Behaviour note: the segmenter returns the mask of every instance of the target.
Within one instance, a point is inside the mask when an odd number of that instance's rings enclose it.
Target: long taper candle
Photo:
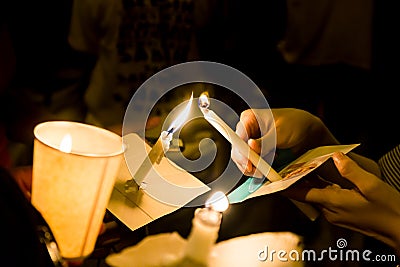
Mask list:
[[[146,176],[149,172],[154,164],[159,164],[166,151],[168,151],[170,142],[172,139],[172,131],[163,131],[157,141],[153,146],[149,153],[140,166],[134,175],[132,179],[128,180],[125,184],[125,189],[127,192],[136,191],[138,187],[145,188],[144,180]]]

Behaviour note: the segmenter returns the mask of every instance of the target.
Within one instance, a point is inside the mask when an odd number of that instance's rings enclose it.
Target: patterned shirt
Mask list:
[[[383,180],[395,188],[399,191],[400,191],[400,144],[399,144],[379,159],[378,163],[381,169]]]

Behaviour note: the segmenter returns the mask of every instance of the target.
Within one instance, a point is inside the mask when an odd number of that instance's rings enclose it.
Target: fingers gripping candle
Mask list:
[[[247,143],[236,134],[213,110],[209,109],[210,104],[209,99],[207,93],[203,93],[199,98],[199,105],[200,109],[203,114],[205,119],[222,135],[236,148],[239,150],[242,155],[247,157],[253,164],[255,166],[272,182],[280,180],[281,178],[277,172],[253,150],[249,147]]]
[[[247,157],[250,162],[271,182],[275,182],[281,180],[282,178],[273,168],[252,149],[249,146],[245,141],[241,138],[224,122],[213,110],[209,109],[210,103],[209,98],[207,93],[203,93],[199,98],[198,104],[200,109],[203,114],[205,119],[222,135],[233,145],[243,156]],[[319,212],[311,205],[294,200],[291,200],[309,219],[314,220],[319,216]],[[260,177],[255,179],[261,179]]]

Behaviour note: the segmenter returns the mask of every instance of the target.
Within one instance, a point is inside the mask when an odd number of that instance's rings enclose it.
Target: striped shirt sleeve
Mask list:
[[[382,174],[382,179],[395,188],[399,191],[400,191],[400,144],[382,156],[378,161]]]

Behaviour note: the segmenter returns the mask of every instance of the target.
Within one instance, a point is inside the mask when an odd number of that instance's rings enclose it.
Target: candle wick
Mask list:
[[[172,127],[166,132],[168,133],[167,136],[170,134],[172,134],[174,130],[174,127]]]
[[[205,109],[205,110],[209,108],[210,104],[208,97],[208,94],[204,93],[206,94],[203,94],[199,97],[198,101],[198,105],[201,109]]]

